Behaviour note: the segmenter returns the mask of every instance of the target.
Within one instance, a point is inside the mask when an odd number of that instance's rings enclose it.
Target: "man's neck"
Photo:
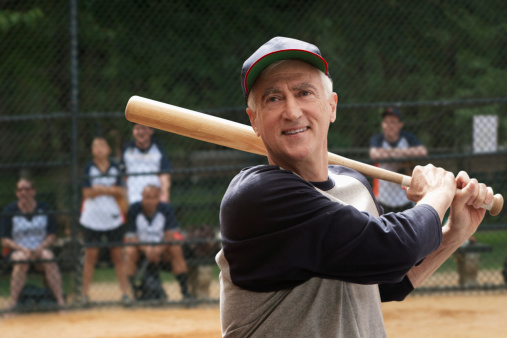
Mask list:
[[[384,134],[384,137],[386,141],[390,143],[394,143],[398,141],[400,137],[400,134],[394,135],[393,136],[387,135]]]
[[[143,214],[147,217],[151,219],[152,218],[155,216],[157,210],[156,208],[150,212],[146,211],[143,207],[142,211],[143,209]]]
[[[143,143],[140,143],[136,141],[135,143],[138,148],[142,150],[146,150],[151,144],[151,140]]]
[[[305,180],[311,182],[320,182],[328,180],[328,167],[327,152],[326,154],[326,158],[317,161],[307,160],[293,161],[287,162],[279,161],[277,162],[269,161],[270,164],[277,165],[284,169],[289,170],[293,172]]]
[[[33,200],[19,201],[18,202],[18,207],[22,213],[31,213],[35,211],[36,205],[36,201],[32,199]]]

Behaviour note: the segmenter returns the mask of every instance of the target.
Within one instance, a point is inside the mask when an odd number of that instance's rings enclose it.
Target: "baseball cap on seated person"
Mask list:
[[[264,44],[257,50],[244,62],[241,73],[241,79],[243,92],[246,102],[248,102],[248,96],[255,81],[265,68],[276,61],[288,59],[298,59],[309,63],[323,72],[331,79],[326,60],[322,57],[319,49],[314,45],[300,40],[284,37],[275,37]]]
[[[399,109],[391,107],[392,108],[388,108],[382,111],[381,115],[382,117],[383,118],[389,115],[397,116],[400,121],[402,120],[401,113],[399,110]]]

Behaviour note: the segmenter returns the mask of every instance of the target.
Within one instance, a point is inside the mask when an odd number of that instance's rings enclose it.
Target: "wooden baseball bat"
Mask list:
[[[224,119],[168,104],[137,96],[132,96],[128,102],[125,113],[127,120],[144,125],[196,139],[243,151],[266,156],[266,150],[262,141],[249,126]],[[328,160],[329,164],[341,165],[355,170],[367,176],[406,186],[410,185],[411,177],[360,162],[343,157],[332,153],[328,153]],[[494,216],[498,215],[502,209],[504,201],[502,195],[496,194],[491,204],[481,206],[486,209]]]

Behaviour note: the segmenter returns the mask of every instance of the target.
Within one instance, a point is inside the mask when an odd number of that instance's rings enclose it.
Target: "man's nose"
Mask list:
[[[296,98],[290,96],[286,98],[283,116],[287,119],[293,121],[299,119],[302,115],[302,111],[296,99]]]

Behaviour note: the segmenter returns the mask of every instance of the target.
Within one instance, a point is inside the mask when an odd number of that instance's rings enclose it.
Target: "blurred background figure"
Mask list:
[[[419,140],[416,136],[409,132],[402,129],[403,125],[401,114],[397,108],[388,108],[381,112],[382,122],[381,124],[383,132],[375,135],[370,139],[370,145],[369,154],[371,159],[376,160],[385,160],[410,157],[418,157],[427,156],[427,149]],[[383,207],[385,213],[392,212],[400,212],[412,207],[414,204],[407,199],[405,191],[397,184],[381,180],[374,179],[374,189],[377,199]],[[395,160],[391,162],[380,162],[378,167],[408,175],[412,174],[413,164],[409,161],[400,162]]]
[[[128,214],[128,226],[127,241],[131,243],[141,242],[146,243],[159,243],[165,241],[169,241],[176,240],[175,235],[178,226],[173,208],[169,203],[160,202],[160,187],[149,185],[144,188],[142,195],[142,201],[134,204],[130,206]],[[141,254],[144,255],[149,264],[147,268],[148,273],[155,274],[158,276],[159,263],[170,264],[171,270],[180,286],[181,292],[184,298],[189,298],[187,283],[188,283],[188,270],[181,245],[173,244],[175,245],[152,245],[130,246],[126,246],[126,254],[129,279],[133,284],[137,268],[137,263]]]
[[[128,199],[130,205],[141,200],[144,187],[149,184],[160,187],[160,201],[170,203],[171,174],[172,168],[169,159],[162,147],[151,138],[154,132],[153,128],[138,124],[134,124],[132,132],[134,139],[125,145],[122,154],[122,163],[128,176],[126,181],[127,185]]]
[[[1,218],[0,234],[2,247],[10,249],[9,258],[13,263],[12,273],[10,285],[11,291],[10,308],[14,310],[21,292],[26,282],[27,273],[30,267],[28,263],[16,263],[16,261],[23,261],[40,259],[51,260],[55,257],[49,248],[54,243],[56,236],[56,222],[54,218],[49,212],[49,207],[43,202],[35,201],[36,192],[33,182],[27,178],[22,178],[17,182],[16,189],[17,201],[13,202],[6,207]],[[44,272],[45,280],[55,297],[59,306],[64,306],[60,270],[55,262],[35,263],[35,269]]]
[[[124,233],[124,216],[118,202],[125,198],[125,192],[121,180],[120,170],[117,164],[109,159],[111,150],[106,139],[102,137],[95,137],[92,142],[91,148],[93,159],[85,168],[82,192],[84,200],[80,220],[84,241],[86,246],[83,271],[82,302],[87,303],[89,299],[90,284],[92,280],[96,263],[98,259],[100,247],[95,245],[99,245],[105,238],[105,243],[118,245],[110,247],[111,259],[114,265],[116,277],[122,293],[121,300],[129,303],[128,284],[123,256],[122,244]]]

